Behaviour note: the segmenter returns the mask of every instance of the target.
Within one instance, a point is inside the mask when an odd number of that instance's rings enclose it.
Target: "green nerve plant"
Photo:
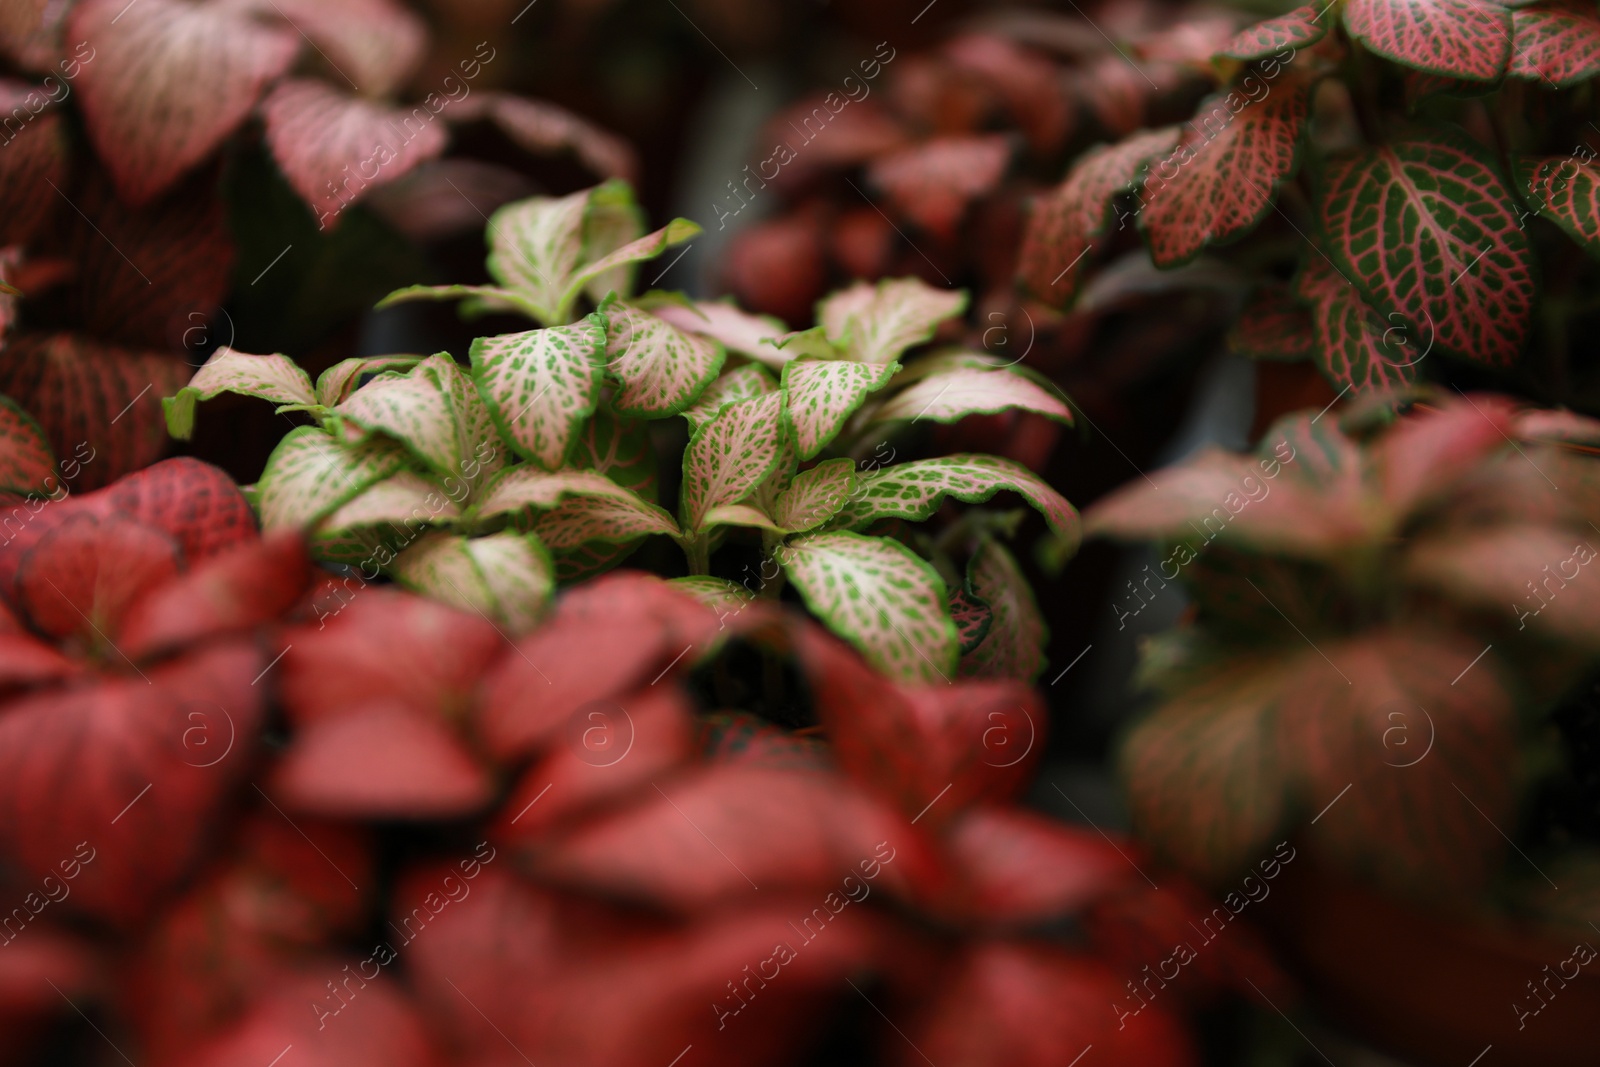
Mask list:
[[[1023,465],[972,453],[885,465],[889,436],[920,420],[943,422],[1017,407],[1069,422],[1071,413],[1047,382],[976,351],[943,348],[902,366],[901,359],[965,309],[966,297],[909,279],[857,284],[820,302],[816,327],[799,332],[723,303],[693,303],[676,293],[631,294],[634,266],[699,232],[683,218],[646,236],[628,186],[611,182],[564,197],[529,199],[501,208],[490,221],[488,269],[499,286],[412,287],[385,300],[463,299],[465,313],[510,309],[540,322],[540,329],[476,339],[465,370],[447,354],[345,361],[315,383],[288,358],[220,350],[165,407],[173,435],[189,436],[196,402],[229,391],[263,398],[318,420],[288,433],[269,459],[253,497],[264,529],[305,528],[319,557],[479,612],[515,630],[535,621],[559,581],[581,578],[619,562],[647,536],[670,537],[687,555],[689,589],[735,611],[754,591],[711,575],[711,555],[736,527],[763,542],[760,592],[771,597],[791,583],[814,613],[888,675],[933,682],[963,672],[1034,677],[1042,667],[1043,623],[1015,560],[992,536],[1005,522],[972,520],[921,543],[931,562],[894,537],[864,534],[885,520],[926,521],[947,497],[971,503],[1014,490],[1042,513],[1054,536],[1075,547],[1079,518],[1069,503]],[[649,421],[682,416],[690,425],[676,515],[658,501]],[[965,579],[945,553],[953,547],[970,553]]]

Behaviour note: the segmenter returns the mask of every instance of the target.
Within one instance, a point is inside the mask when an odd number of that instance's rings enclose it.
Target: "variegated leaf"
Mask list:
[[[1427,355],[1425,349],[1411,344],[1407,329],[1397,316],[1387,322],[1365,302],[1357,288],[1339,276],[1321,255],[1309,256],[1296,283],[1297,294],[1310,303],[1314,340],[1313,361],[1333,384],[1344,386],[1359,394],[1401,386],[1417,379],[1417,365]]]
[[[582,428],[569,462],[571,468],[596,471],[651,502],[658,501],[656,452],[650,436],[650,424],[642,420],[621,418],[602,406]]]
[[[375,308],[380,310],[402,303],[421,301],[464,300],[460,313],[465,317],[492,311],[504,311],[518,313],[540,322],[550,321],[550,314],[528,296],[513,290],[496,286],[462,285],[414,285],[391,292],[376,304]]]
[[[777,533],[787,532],[779,527],[772,518],[759,508],[748,504],[721,504],[709,509],[702,520],[701,528],[706,530],[725,525],[761,529]]]
[[[599,402],[604,374],[606,338],[603,320],[597,313],[576,324],[476,339],[470,347],[474,381],[496,427],[520,454],[550,471],[564,466],[583,421],[593,415]]]
[[[717,376],[726,358],[721,344],[704,337],[684,333],[654,315],[627,304],[613,303],[601,310],[606,319],[607,349],[607,373],[622,385],[612,404],[617,413],[645,418],[662,418],[682,412]]]
[[[644,215],[635,200],[631,187],[625,181],[611,181],[591,190],[583,226],[583,245],[580,262],[593,263],[638,239],[644,230]],[[633,264],[625,262],[591,273],[584,290],[596,304],[613,292],[625,300],[633,293]],[[502,97],[494,110],[503,111],[508,107],[516,109],[537,103],[513,97]]]
[[[1113,213],[1113,202],[1119,193],[1132,193],[1150,163],[1169,154],[1181,136],[1177,126],[1138,133],[1117,144],[1090,150],[1076,162],[1062,183],[1035,201],[1019,253],[1018,278],[1034,296],[1056,307],[1066,306],[1078,293],[1088,253],[1105,236]],[[1118,220],[1118,231],[1126,226],[1126,217]]]
[[[668,248],[686,241],[703,232],[699,225],[685,218],[677,218],[662,228],[628,243],[593,262],[586,264],[572,275],[563,305],[569,307],[580,291],[593,280],[603,278],[615,278],[614,272],[625,271],[640,262],[655,258]],[[631,286],[624,282],[620,288],[613,286],[623,296]]]
[[[25,411],[7,397],[0,395],[0,492],[26,494],[49,491],[45,481],[55,475],[54,459],[50,445],[42,429]]]
[[[991,621],[985,636],[961,661],[962,674],[971,676],[1014,679],[1032,684],[1045,666],[1044,649],[1049,637],[1048,627],[1034,597],[1030,583],[1009,551],[993,539],[985,539],[969,561],[967,582],[974,596],[988,606]]]
[[[280,405],[316,405],[317,401],[310,378],[304,370],[283,354],[253,355],[240,352],[225,346],[214,353],[175,396],[164,398],[163,403],[169,434],[185,441],[192,435],[197,401],[210,400],[226,391],[268,400]]]
[[[1575,0],[1547,0],[1512,12],[1514,29],[1510,73],[1512,77],[1540,81],[1552,88],[1566,88],[1587,80],[1600,73],[1600,18],[1594,5]]]
[[[824,299],[818,306],[818,319],[829,339],[841,348],[850,360],[881,365],[896,361],[908,348],[930,340],[941,322],[961,314],[968,304],[966,291],[938,289],[914,277],[881,280],[874,286],[864,281]]]
[[[878,423],[902,420],[949,423],[973,414],[991,414],[1014,409],[1034,412],[1069,424],[1073,421],[1070,409],[1059,398],[1031,379],[1008,369],[961,368],[926,377],[894,395],[871,413],[872,421]]]
[[[410,354],[390,355],[352,358],[341,361],[319,374],[315,389],[316,403],[331,408],[341,403],[361,384],[360,379],[365,375],[374,375],[389,371],[401,371],[411,367],[422,360],[423,356]]]
[[[413,471],[404,470],[378,482],[335,510],[319,526],[320,532],[335,533],[387,525],[402,533],[413,535],[422,526],[447,524],[461,516],[460,501],[453,498],[443,487]]]
[[[993,623],[993,614],[988,606],[964,588],[958,588],[951,591],[948,601],[948,608],[957,628],[961,654],[964,658],[982,643]]]
[[[363,430],[383,433],[403,443],[441,478],[474,481],[501,468],[506,461],[487,408],[468,375],[446,353],[432,355],[405,373],[387,372],[355,392],[334,410],[347,442],[362,436],[350,424]]]
[[[886,386],[900,367],[894,362],[882,365],[844,361],[807,360],[795,360],[784,367],[782,381],[785,395],[784,418],[792,432],[800,459],[807,460],[815,456],[840,432],[849,416],[859,408],[869,394]]]
[[[915,684],[949,682],[954,675],[959,652],[957,631],[945,607],[946,589],[936,570],[898,542],[843,531],[805,537],[787,544],[780,557],[786,573],[811,610],[829,629],[853,644],[875,668],[897,681]]]
[[[948,496],[967,503],[982,503],[1004,489],[1018,493],[1040,512],[1053,532],[1075,546],[1081,536],[1079,513],[1045,481],[1020,463],[992,455],[967,453],[894,465],[859,474],[856,494],[830,525],[836,528],[860,527],[882,518],[901,518],[916,522],[929,519]]]
[[[1156,266],[1168,269],[1190,261],[1209,245],[1236,239],[1253,228],[1271,208],[1278,184],[1292,177],[1298,165],[1312,80],[1287,70],[1270,84],[1253,79],[1265,94],[1257,98],[1241,87],[1204,99],[1174,153],[1151,166],[1144,179],[1139,220]]]
[[[1286,285],[1276,282],[1261,285],[1246,304],[1229,333],[1227,343],[1229,351],[1253,360],[1293,362],[1311,359],[1315,353],[1312,321],[1306,310],[1292,298]]]
[[[733,403],[722,409],[718,416],[699,430],[684,453],[680,510],[685,531],[698,531],[711,507],[739,502],[763,481],[780,458],[783,430],[781,418],[784,394],[776,392]]]
[[[1246,62],[1263,59],[1291,48],[1301,48],[1314,44],[1325,36],[1338,13],[1331,11],[1335,4],[1326,0],[1319,1],[1256,24],[1236,34],[1218,54],[1223,57]]]
[[[484,488],[475,514],[482,516],[521,512],[530,509],[547,512],[536,521],[542,538],[553,549],[567,549],[591,540],[621,542],[649,534],[679,535],[678,525],[668,512],[597,472],[574,470],[547,472],[519,466],[503,472]]]
[[[504,532],[477,539],[441,533],[427,535],[397,555],[391,570],[397,582],[415,591],[482,616],[511,633],[526,632],[537,623],[551,599],[555,584],[554,570],[549,553],[536,536]]]
[[[1398,314],[1418,338],[1434,337],[1441,349],[1485,364],[1505,366],[1518,356],[1530,329],[1535,289],[1533,257],[1528,237],[1519,226],[1514,202],[1485,150],[1463,135],[1440,127],[1411,133],[1391,143],[1354,150],[1329,159],[1322,176],[1318,212],[1329,241],[1328,254],[1381,314]]]
[[[737,613],[754,599],[754,595],[746,588],[729,580],[712,576],[691,576],[669,580],[667,584],[689,595],[717,612],[719,617]]]
[[[688,307],[666,302],[649,310],[684,332],[702,335],[721,343],[728,350],[777,370],[794,355],[767,342],[789,333],[788,326],[772,316],[747,314],[734,304],[720,301],[699,301]]]
[[[490,217],[488,233],[491,249],[488,259],[488,271],[501,285],[521,295],[540,322],[548,326],[566,324],[572,296],[568,292],[569,279],[579,267],[583,250],[584,221],[592,190],[583,190],[560,198],[536,197],[503,206]]]
[[[682,412],[688,422],[691,436],[712,419],[729,403],[770,393],[778,388],[778,384],[761,364],[748,364],[723,373],[704,390],[696,401]]]
[[[257,507],[263,531],[310,527],[371,486],[401,471],[407,463],[404,449],[384,437],[373,437],[349,446],[316,427],[304,426],[291,430],[280,441],[268,459],[257,487]]]
[[[1540,215],[1556,224],[1593,256],[1600,257],[1600,183],[1593,167],[1595,152],[1583,145],[1579,154],[1556,156],[1515,156],[1515,179],[1526,203]]]
[[[780,528],[790,532],[807,531],[831,521],[850,501],[857,488],[857,477],[853,460],[840,458],[825,461],[795,476],[788,488],[778,495],[771,512],[773,519]]]
[[[1376,54],[1427,73],[1478,81],[1494,81],[1504,74],[1512,52],[1512,22],[1510,8],[1497,0],[1347,0],[1343,16],[1348,33]]]

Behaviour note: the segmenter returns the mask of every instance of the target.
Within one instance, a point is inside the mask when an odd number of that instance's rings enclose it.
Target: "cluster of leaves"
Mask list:
[[[1408,0],[1320,0],[1244,30],[1214,50],[1215,89],[1184,124],[1146,129],[1085,154],[1034,208],[1023,250],[1019,278],[1036,297],[1065,306],[1095,280],[1099,263],[1136,226],[1156,267],[1228,287],[1246,297],[1231,339],[1233,348],[1255,359],[1310,360],[1341,391],[1377,391],[1454,373],[1439,358],[1475,365],[1545,400],[1593,403],[1568,380],[1568,327],[1588,283],[1577,249],[1600,254],[1600,216],[1594,215],[1587,81],[1600,71],[1600,19],[1590,5],[1553,0],[1529,3],[1415,3]],[[1540,298],[1540,274],[1550,277],[1553,291]]]
[[[1136,848],[1014,808],[1039,756],[1040,705],[1026,684],[1005,679],[897,685],[792,609],[760,603],[730,619],[651,575],[621,571],[564,593],[546,622],[513,642],[481,616],[389,587],[358,592],[311,566],[298,533],[258,536],[245,498],[220,470],[178,458],[72,499],[12,498],[29,517],[0,551],[0,900],[0,1055],[19,1057],[56,1022],[86,1012],[101,1039],[143,1065],[268,1062],[291,1048],[299,1063],[439,1066],[518,1058],[603,1065],[654,1062],[793,1063],[832,1032],[880,1047],[892,1060],[1043,1065],[1089,1043],[1110,1063],[1193,1064],[1181,1012],[1222,990],[1282,985],[1243,928],[1204,947],[1184,979],[1124,1025],[1108,1005],[1205,918],[1208,904],[1178,877],[1147,885]],[[745,674],[796,679],[787,697],[815,727],[794,734],[742,709],[736,661],[753,653],[769,666]]]
[[[1161,544],[1163,560],[1143,576],[1141,598],[1180,580],[1197,605],[1192,622],[1154,640],[1146,650],[1144,675],[1161,702],[1128,736],[1122,757],[1136,825],[1158,850],[1207,880],[1227,878],[1278,836],[1292,833],[1321,859],[1409,894],[1470,894],[1498,874],[1506,841],[1496,827],[1515,827],[1519,784],[1538,766],[1543,714],[1592,664],[1597,631],[1586,587],[1600,519],[1599,422],[1564,413],[1522,409],[1493,394],[1439,400],[1430,394],[1392,426],[1374,415],[1395,398],[1377,397],[1345,418],[1297,414],[1274,425],[1253,457],[1212,450],[1157,475],[1162,486],[1131,485],[1094,506],[1085,522],[1090,532]]]
[[[357,566],[367,581],[382,574],[520,632],[540,617],[557,580],[585,577],[617,563],[649,535],[665,536],[683,547],[690,574],[684,585],[734,613],[759,590],[710,576],[710,553],[738,528],[759,532],[764,559],[759,592],[776,598],[786,578],[823,622],[898,680],[947,681],[960,670],[1032,679],[1042,667],[1043,624],[1018,566],[981,523],[974,531],[967,576],[936,554],[943,571],[894,537],[863,535],[886,520],[926,521],[947,498],[977,503],[1011,490],[1034,506],[1069,553],[1077,545],[1079,517],[1069,503],[1022,464],[976,453],[858,468],[856,458],[909,422],[949,423],[970,415],[1019,409],[1070,422],[1070,411],[1048,383],[975,350],[942,349],[902,366],[900,359],[964,309],[966,296],[907,279],[851,286],[819,303],[816,327],[793,333],[776,320],[659,291],[631,297],[633,267],[699,232],[685,219],[646,235],[626,184],[612,181],[562,198],[538,197],[505,206],[488,223],[490,286],[413,287],[387,300],[462,299],[468,310],[513,310],[543,324],[538,329],[477,339],[466,371],[446,354],[345,361],[315,383],[288,358],[219,351],[167,405],[170,428],[180,438],[192,431],[195,402],[226,391],[264,398],[319,421],[288,433],[269,460],[254,494],[265,530],[314,529],[318,558]],[[649,423],[682,415],[690,427],[675,515],[658,503]]]
[[[246,267],[241,288],[286,248],[275,242],[254,265],[237,264],[242,237],[230,231],[223,186],[236,187],[240,170],[281,171],[293,215],[285,225],[302,261],[335,254],[340,242],[398,240],[370,216],[335,238],[351,207],[378,191],[415,197],[450,180],[446,162],[427,164],[447,149],[449,124],[494,122],[515,145],[536,153],[571,152],[602,176],[631,174],[635,166],[629,148],[561,108],[496,92],[492,45],[446,59],[447,76],[406,105],[397,100],[421,67],[430,38],[422,19],[395,0],[25,0],[15,0],[0,17],[0,116],[6,119],[0,162],[0,276],[28,298],[0,309],[0,390],[36,415],[58,454],[91,447],[101,459],[84,473],[83,488],[98,487],[159,459],[167,442],[157,400],[183,386],[202,354],[233,335],[236,322],[221,314],[234,266]]]

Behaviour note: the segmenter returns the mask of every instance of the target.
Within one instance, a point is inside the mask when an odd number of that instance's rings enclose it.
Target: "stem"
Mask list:
[[[698,537],[690,537],[683,542],[683,546],[687,560],[690,576],[706,576],[710,574],[709,563],[710,545],[705,539]]]

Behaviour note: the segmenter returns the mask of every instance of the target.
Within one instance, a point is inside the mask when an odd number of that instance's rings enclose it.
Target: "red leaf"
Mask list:
[[[16,572],[14,599],[36,629],[57,640],[70,638],[116,661],[121,654],[115,642],[126,614],[138,599],[177,576],[181,563],[178,546],[164,533],[120,516],[101,518],[79,512],[56,525],[23,557]]]
[[[447,721],[464,716],[480,678],[504,649],[504,639],[482,618],[425,598],[385,588],[363,586],[336,612],[320,616],[320,623],[286,633],[287,650],[279,666],[281,695],[293,723],[302,727],[338,717],[371,702],[395,703],[436,720]]]
[[[1140,195],[1140,223],[1157,267],[1173,267],[1193,259],[1208,245],[1234,239],[1253,228],[1271,207],[1278,183],[1292,177],[1299,162],[1299,147],[1307,116],[1311,80],[1287,71],[1272,83],[1257,82],[1266,94],[1257,99],[1242,87],[1204,99],[1177,149],[1146,173]]]
[[[66,220],[72,225],[69,241],[70,255],[77,265],[78,297],[86,333],[136,347],[187,351],[194,365],[204,362],[199,351],[209,323],[228,294],[235,256],[214,168],[205,168],[148,206],[131,209],[119,201],[104,178],[92,181],[76,195]]]
[[[664,683],[624,696],[616,702],[598,701],[579,707],[567,729],[564,743],[552,749],[526,772],[504,805],[496,828],[507,840],[542,836],[571,821],[575,813],[642,788],[691,756],[694,732],[693,707],[674,683]]]
[[[1035,296],[1056,306],[1065,306],[1080,289],[1084,258],[1106,232],[1111,220],[1113,197],[1131,191],[1149,163],[1169,152],[1178,138],[1178,130],[1170,128],[1142,133],[1116,145],[1094,149],[1080,158],[1060,185],[1036,201],[1019,254],[1018,277]]]
[[[280,983],[261,993],[247,1016],[237,1026],[175,1062],[175,1067],[231,1067],[257,1063],[268,1065],[292,1049],[294,1067],[438,1067],[442,1063],[409,998],[389,979],[381,976],[348,989],[348,999],[337,999],[327,989],[327,982],[345,977],[340,960],[328,956],[318,971]],[[326,1014],[313,1011],[320,1004]]]
[[[153,463],[165,450],[168,440],[160,399],[174,393],[187,381],[191,371],[182,361],[163,354],[125,350],[73,334],[27,334],[8,345],[0,356],[0,389],[37,417],[58,457],[76,457],[84,462],[79,488],[92,489]]]
[[[386,107],[340,93],[320,82],[300,79],[280,83],[262,104],[268,145],[291,185],[317,216],[320,227],[331,228],[340,213],[375,187],[395,180],[420,163],[441,154],[449,138],[432,109],[421,105],[408,112],[398,108]]]
[[[992,191],[1003,177],[1011,152],[1005,135],[942,137],[877,159],[868,170],[869,181],[885,191],[897,212],[937,237],[951,240],[971,201]]]
[[[1348,0],[1343,14],[1348,33],[1379,55],[1429,73],[1480,81],[1494,81],[1503,75],[1512,51],[1512,14],[1503,3],[1477,0]]]
[[[1092,1048],[1095,1063],[1131,1067],[1189,1067],[1199,1062],[1182,1023],[1158,1005],[1118,1026],[1117,1005],[1128,998],[1117,977],[1101,964],[1037,944],[979,941],[964,952],[953,972],[903,1025],[905,1042],[884,1041],[896,1064],[960,1064],[971,1067],[1060,1067]]]
[[[1286,286],[1271,282],[1258,288],[1240,314],[1228,337],[1228,346],[1231,351],[1251,359],[1296,361],[1313,358],[1315,351],[1312,341],[1312,320],[1305,310],[1291,299]]]
[[[277,618],[298,603],[312,575],[303,538],[293,531],[241,544],[208,561],[139,602],[120,629],[120,647],[134,659],[164,651],[210,636],[245,628]]]
[[[0,51],[24,69],[32,71],[49,70],[63,52],[61,45],[62,22],[70,6],[50,0],[14,0],[0,6]]]
[[[707,649],[717,632],[717,619],[711,610],[655,578],[621,571],[567,593],[546,625],[519,640],[513,654],[506,656],[485,682],[484,699],[477,713],[477,726],[490,751],[501,760],[515,759],[556,738],[571,722],[580,708],[592,702],[610,702],[661,679],[668,669],[693,658],[693,648]]]
[[[249,684],[261,668],[261,656],[251,647],[233,644],[216,646],[169,665],[88,687],[38,695],[10,703],[0,717],[0,854],[35,878],[65,873],[64,863],[79,866],[68,907],[120,922],[136,919],[188,872],[235,776],[245,767],[261,718],[261,690]],[[221,756],[192,752],[191,711],[225,726],[233,741]]]
[[[1303,48],[1322,39],[1337,16],[1329,17],[1332,4],[1319,2],[1300,7],[1281,16],[1258,23],[1239,33],[1220,51],[1219,55],[1241,61],[1250,61],[1264,59],[1288,48]]]
[[[194,4],[171,0],[142,0],[131,7],[120,0],[85,0],[72,11],[68,23],[68,39],[86,41],[95,49],[95,60],[83,66],[78,83],[89,134],[127,201],[137,204],[151,200],[190,168],[208,156],[249,114],[264,86],[288,67],[299,48],[300,37],[291,29],[267,26],[219,4]]]
[[[945,841],[956,874],[951,892],[935,910],[971,925],[1004,927],[1042,923],[1078,912],[1090,903],[1133,883],[1144,884],[1128,855],[1141,853],[1131,841],[1116,846],[1097,833],[1013,809],[983,807],[966,812],[953,824]]]
[[[453,122],[473,121],[482,118],[492,120],[513,142],[526,151],[540,156],[569,150],[589,169],[601,177],[637,182],[638,160],[631,146],[624,140],[595,125],[579,115],[552,103],[501,93],[481,93],[471,98],[473,102],[450,110],[446,115]]]
[[[257,531],[253,513],[234,481],[221,469],[190,457],[178,457],[151,465],[123,478],[105,490],[78,499],[84,506],[92,506],[98,514],[121,512],[171,535],[181,546],[186,563],[192,565],[216,555],[239,542],[256,538]]]
[[[1412,345],[1408,327],[1395,315],[1385,321],[1352,283],[1343,278],[1329,262],[1317,255],[1308,258],[1295,282],[1295,292],[1311,303],[1312,358],[1329,382],[1349,388],[1357,395],[1398,387],[1417,379],[1419,361],[1427,356],[1426,349]]]
[[[858,781],[884,792],[910,817],[926,815],[934,826],[947,823],[978,800],[1010,800],[1024,788],[1042,751],[1044,715],[1031,688],[1014,682],[964,681],[950,685],[898,688],[877,674],[843,644],[807,628],[799,637],[800,655],[814,686],[819,719],[826,729],[839,764]]]
[[[43,642],[17,630],[0,631],[0,691],[58,680],[71,674],[78,669],[77,664]],[[4,612],[4,607],[0,604],[0,612]]]
[[[412,940],[398,943],[421,996],[463,1063],[568,1063],[612,1067],[652,1063],[668,1064],[694,1046],[684,1061],[754,1067],[789,1061],[816,1036],[818,1017],[840,996],[852,996],[845,979],[862,980],[861,971],[896,948],[894,929],[874,911],[846,903],[834,914],[817,899],[788,898],[690,923],[669,923],[561,897],[529,887],[498,868],[467,860],[461,868],[420,868],[401,884],[396,907]],[[806,914],[814,906],[822,918]]]
[[[944,53],[957,68],[973,72],[984,78],[1004,100],[1027,138],[1034,153],[1048,157],[1059,148],[1075,122],[1075,107],[1065,88],[1058,65],[1004,37],[975,34],[957,38],[944,46]]]
[[[0,115],[6,116],[4,151],[0,151],[0,246],[29,243],[50,220],[62,195],[57,190],[66,181],[67,147],[60,114],[49,109],[53,98],[41,86],[0,78]],[[26,123],[18,131],[12,128],[20,120]]]
[[[38,1047],[62,1014],[72,1010],[62,997],[79,1002],[100,993],[104,964],[87,942],[46,925],[24,927],[27,936],[19,939],[12,919],[9,934],[0,951],[0,1062],[19,1064],[40,1062],[42,1050]]]
[[[1381,501],[1398,516],[1414,512],[1421,503],[1448,492],[1483,462],[1488,453],[1509,441],[1516,414],[1508,399],[1491,396],[1463,397],[1435,411],[1415,411],[1388,430],[1370,450],[1381,489]]]
[[[795,770],[824,770],[832,765],[831,753],[824,742],[817,738],[799,737],[754,715],[740,712],[719,712],[699,717],[699,738],[697,747],[703,760],[708,763],[750,765]]]
[[[1566,88],[1591,78],[1600,71],[1600,19],[1593,6],[1570,0],[1548,0],[1512,11],[1514,29],[1510,73],[1514,77],[1545,82],[1550,88]]]
[[[369,97],[386,97],[403,87],[423,57],[428,43],[427,26],[416,14],[392,0],[237,0],[236,7],[272,21],[281,21],[285,29],[304,34],[331,68],[331,78]]]
[[[299,731],[285,760],[274,776],[274,792],[286,807],[328,817],[372,820],[395,819],[450,819],[470,815],[486,806],[494,793],[490,777],[436,714],[424,713],[395,702],[373,702],[334,717],[318,719]]]
[[[882,867],[874,887],[901,898],[935,887],[941,876],[922,838],[906,821],[830,773],[786,772],[724,765],[660,783],[631,808],[595,820],[530,858],[535,870],[560,882],[681,911],[696,911],[724,901],[747,899],[755,888],[824,892],[838,887],[840,876],[877,857]]]

